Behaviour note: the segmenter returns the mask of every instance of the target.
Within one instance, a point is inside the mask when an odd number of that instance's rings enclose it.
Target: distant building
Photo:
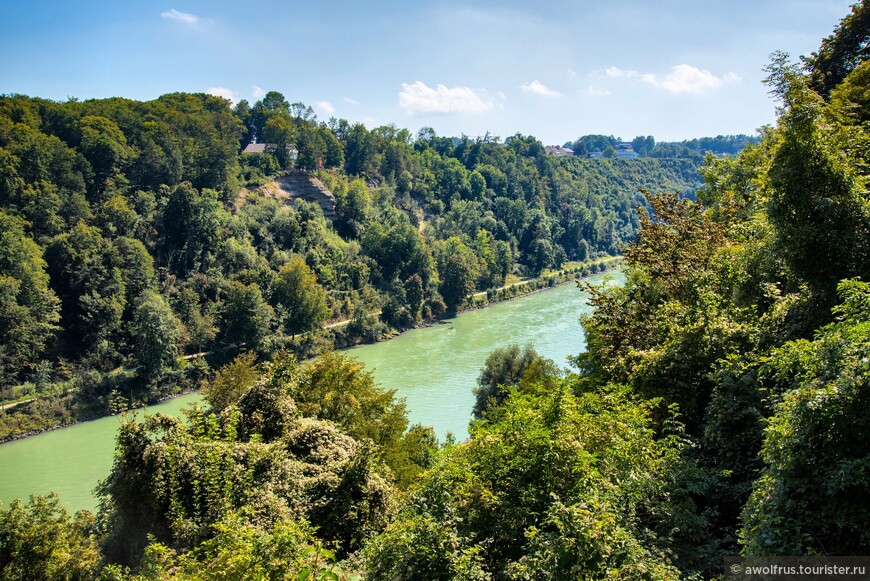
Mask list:
[[[639,154],[633,150],[633,146],[631,142],[619,142],[615,148],[617,152],[617,157],[621,159],[634,159],[640,156]]]
[[[242,153],[270,153],[274,154],[278,147],[276,144],[262,143],[249,143]],[[288,155],[292,160],[296,160],[298,156],[298,149],[293,144],[288,144],[286,147]]]
[[[604,157],[604,156],[603,152],[596,148],[596,149],[589,153],[589,157],[595,159],[600,159]]]
[[[545,146],[545,153],[548,155],[552,155],[558,157],[574,157],[574,151],[570,149],[558,146]]]

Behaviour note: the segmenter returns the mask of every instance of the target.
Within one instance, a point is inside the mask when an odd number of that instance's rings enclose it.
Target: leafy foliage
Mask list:
[[[772,353],[766,372],[786,394],[776,407],[767,429],[761,455],[765,464],[744,512],[743,541],[749,554],[864,554],[870,546],[865,524],[870,516],[870,507],[860,500],[870,484],[867,469],[870,453],[867,422],[869,401],[866,380],[870,373],[870,285],[863,282],[845,281],[839,285],[841,302],[835,309],[836,321],[819,329],[814,339],[788,342]]]
[[[682,449],[683,460],[669,485],[671,511],[684,524],[664,535],[675,562],[686,576],[717,575],[723,554],[864,554],[868,547],[863,525],[867,518],[864,432],[867,332],[868,221],[865,109],[866,65],[861,21],[867,5],[861,2],[802,70],[789,63],[787,55],[774,54],[768,82],[783,103],[778,125],[765,131],[759,144],[728,160],[710,158],[704,173],[707,185],[695,203],[668,196],[650,199],[655,214],[643,217],[638,239],[627,249],[628,282],[624,288],[594,293],[595,312],[585,320],[589,351],[577,358],[587,389],[608,381],[626,382],[632,393],[677,406],[694,446]]]
[[[364,550],[369,574],[377,580],[402,576],[439,579],[458,578],[599,578],[616,572],[627,578],[677,579],[678,575],[658,548],[648,544],[639,517],[663,491],[663,479],[679,446],[672,437],[657,441],[649,427],[648,407],[628,403],[619,389],[595,393],[572,394],[570,383],[557,381],[555,386],[546,382],[521,393],[512,392],[489,422],[473,424],[470,441],[448,449],[397,519]]]
[[[852,71],[856,67],[870,56],[870,9],[866,2],[858,2],[852,6],[851,14],[842,19],[835,32],[823,40],[822,45],[818,51],[803,59],[806,66],[810,73],[809,77],[812,88],[823,97],[827,98],[835,87],[841,84]]]
[[[38,245],[24,233],[24,222],[0,211],[0,384],[7,385],[20,378],[23,372],[38,361],[44,350],[47,342],[56,330],[59,318],[59,301],[50,287],[45,263]]]
[[[647,158],[618,160],[613,136],[587,136],[572,144],[576,152],[605,151],[612,159],[554,159],[533,136],[446,138],[425,127],[416,136],[390,125],[371,129],[339,119],[319,124],[311,108],[272,91],[251,106],[204,95],[172,94],[147,103],[116,99],[60,103],[18,96],[0,97],[0,361],[3,387],[32,378],[63,385],[68,394],[32,403],[33,414],[67,422],[73,406],[108,405],[116,377],[127,377],[143,400],[161,394],[161,380],[178,389],[204,380],[207,365],[187,363],[206,347],[229,360],[240,345],[251,351],[218,372],[205,391],[208,407],[189,410],[186,422],[161,416],[121,423],[113,471],[101,486],[101,515],[70,518],[51,497],[0,511],[0,566],[5,577],[90,578],[97,574],[102,547],[102,579],[235,577],[489,579],[714,578],[725,554],[867,553],[867,376],[870,249],[866,2],[860,3],[801,70],[776,53],[767,81],[782,104],[778,124],[751,138],[728,135],[668,145],[643,136],[632,143]],[[583,320],[589,351],[576,357],[579,375],[562,374],[530,350],[515,346],[492,354],[479,379],[470,439],[439,446],[431,428],[409,426],[404,402],[377,386],[360,364],[325,347],[340,324],[320,330],[331,319],[368,338],[461,308],[471,294],[500,286],[511,276],[535,275],[625,248],[628,281],[623,288],[593,290],[594,313]],[[335,207],[287,198],[276,180],[293,172],[318,176],[335,195]],[[695,195],[701,150],[741,154],[707,158],[703,189]],[[238,154],[253,139],[269,145],[262,155]],[[0,427],[32,425],[15,413]],[[320,358],[300,363],[302,357],[327,348]]]
[[[541,143],[531,136],[450,138],[388,126],[370,128],[335,119],[320,123],[311,108],[272,90],[257,102],[236,104],[211,95],[173,93],[145,103],[121,98],[58,102],[18,95],[0,96],[0,200],[7,257],[0,271],[0,316],[3,320],[0,365],[4,394],[38,381],[42,395],[72,389],[76,406],[64,404],[68,413],[105,413],[112,389],[121,389],[139,401],[149,401],[197,384],[202,364],[181,364],[177,356],[220,365],[240,347],[265,355],[283,348],[307,357],[330,347],[374,340],[390,331],[434,320],[463,306],[472,293],[501,287],[509,276],[539,276],[571,259],[589,260],[617,252],[639,226],[632,210],[638,188],[674,186],[692,191],[700,182],[696,163],[683,160],[618,160],[608,165],[548,158]],[[334,195],[334,210],[327,195],[323,206],[301,198],[288,182],[317,176]],[[66,378],[57,373],[36,377],[37,369],[58,369],[61,361],[70,375],[94,377],[96,388],[61,387]],[[264,145],[261,153],[242,152],[250,142]],[[9,430],[24,424],[0,417]]]
[[[92,578],[98,570],[101,558],[97,541],[92,534],[95,526],[94,516],[84,510],[71,518],[55,495],[45,496],[32,495],[27,505],[15,499],[8,509],[0,509],[0,575],[5,579],[19,579],[23,581],[84,581]]]
[[[497,349],[490,353],[481,372],[474,390],[476,399],[472,414],[477,419],[484,417],[488,408],[502,405],[509,393],[510,388],[533,385],[556,373],[556,367],[554,363],[541,357],[530,344],[521,348],[517,345],[511,345],[505,348]]]

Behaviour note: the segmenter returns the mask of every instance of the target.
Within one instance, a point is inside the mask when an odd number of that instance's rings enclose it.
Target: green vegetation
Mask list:
[[[789,63],[787,55],[777,54],[770,65],[768,83],[783,102],[778,126],[765,131],[761,142],[732,159],[709,159],[704,171],[707,185],[696,204],[670,195],[650,197],[655,212],[645,217],[638,239],[625,254],[629,279],[625,288],[596,295],[597,310],[585,322],[589,351],[578,358],[586,384],[625,383],[636,396],[663,402],[654,417],[668,418],[667,406],[677,406],[691,446],[684,449],[685,466],[673,476],[672,507],[691,507],[694,516],[671,534],[668,543],[672,561],[688,576],[710,577],[719,573],[722,554],[869,554],[866,531],[866,400],[868,328],[870,213],[867,190],[867,105],[864,96],[869,61],[842,57],[843,80],[825,96],[810,88],[821,73],[810,64],[805,71]],[[867,25],[857,30],[855,15],[867,11],[863,2],[824,45],[840,47],[841,35],[870,37]]]
[[[723,555],[868,554],[870,307],[869,101],[866,2],[859,5],[802,69],[775,54],[767,81],[782,102],[779,122],[734,158],[708,158],[697,201],[673,193],[647,194],[636,239],[626,248],[626,286],[592,292],[596,310],[583,321],[589,349],[576,357],[578,373],[561,372],[528,347],[494,351],[481,373],[468,441],[437,443],[430,428],[408,426],[404,403],[377,386],[357,362],[332,351],[303,364],[281,345],[299,349],[291,334],[305,332],[305,345],[316,346],[324,305],[334,316],[351,313],[360,329],[373,305],[382,305],[386,323],[412,322],[461,305],[474,290],[504,283],[511,274],[536,274],[628,239],[636,219],[624,217],[621,196],[599,196],[581,185],[607,176],[583,160],[546,160],[532,138],[452,141],[423,131],[413,143],[400,130],[311,123],[311,111],[272,92],[251,108],[201,96],[171,96],[150,105],[118,101],[60,105],[13,97],[0,102],[9,118],[0,157],[4,173],[3,320],[15,326],[3,358],[8,382],[77,365],[71,398],[117,400],[101,370],[130,361],[138,337],[136,380],[159,392],[155,368],[178,385],[206,372],[194,366],[173,370],[175,349],[234,343],[251,351],[223,368],[205,390],[207,408],[193,408],[186,422],[162,416],[121,423],[113,472],[102,484],[100,516],[66,514],[50,496],[0,510],[0,568],[4,575],[53,579],[188,579],[243,576],[274,579],[696,579],[720,577]],[[101,117],[116,105],[147,111],[178,103],[280,145],[295,141],[303,164],[345,165],[322,174],[341,204],[334,231],[312,205],[288,206],[255,194],[233,212],[230,182],[238,167],[209,122],[184,124],[185,131],[212,133],[207,150],[181,138],[172,156],[163,149],[173,131],[144,131],[132,117]],[[179,183],[133,191],[131,176],[168,175]],[[279,148],[274,164],[289,164],[287,149]],[[56,213],[31,210],[36,200]],[[381,185],[370,189],[358,174]]]
[[[696,163],[681,160],[597,163],[549,158],[538,140],[520,134],[501,140],[438,137],[430,128],[413,135],[392,125],[370,129],[341,120],[318,121],[310,108],[271,91],[253,105],[200,94],[168,94],[148,103],[122,99],[56,102],[16,95],[0,97],[0,401],[35,400],[0,415],[0,439],[108,412],[122,403],[138,404],[202,386],[215,370],[245,348],[263,359],[284,348],[304,358],[334,347],[373,340],[465,308],[474,293],[500,288],[508,277],[535,277],[567,263],[617,254],[638,228],[635,206],[645,203],[639,189],[683,189],[692,195],[701,182]],[[281,192],[275,180],[302,173],[318,177],[335,196],[335,213]],[[241,153],[254,139],[267,144],[263,153]]]
[[[732,135],[700,138],[675,142],[657,142],[653,136],[638,136],[629,142],[624,142],[619,138],[612,135],[591,134],[582,136],[571,142],[565,142],[564,147],[572,150],[576,156],[583,158],[589,157],[592,153],[597,152],[607,159],[617,158],[618,153],[616,148],[622,143],[630,143],[632,151],[642,158],[666,158],[692,160],[699,163],[707,153],[732,156],[739,153],[748,145],[754,145],[760,141],[760,137],[743,135]]]

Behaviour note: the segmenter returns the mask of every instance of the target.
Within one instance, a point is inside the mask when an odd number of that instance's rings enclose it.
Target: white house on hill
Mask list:
[[[250,143],[245,148],[242,153],[275,153],[277,146],[276,144],[262,143]],[[296,160],[298,156],[298,151],[295,145],[289,144],[286,147],[288,155],[292,160]]]

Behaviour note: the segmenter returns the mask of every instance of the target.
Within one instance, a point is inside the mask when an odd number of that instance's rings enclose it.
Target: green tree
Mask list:
[[[336,191],[336,217],[335,222],[340,234],[346,237],[357,239],[362,236],[368,223],[371,212],[371,197],[365,183],[360,179],[352,180],[346,190]]]
[[[18,204],[21,208],[23,216],[30,222],[30,227],[34,237],[38,240],[43,237],[50,237],[60,233],[65,229],[61,213],[63,202],[56,185],[46,181],[41,180],[34,184],[26,184],[21,191],[21,195]]]
[[[306,416],[333,421],[347,431],[349,435],[360,441],[368,440],[385,448],[396,445],[407,428],[406,406],[403,400],[395,400],[395,390],[385,390],[376,385],[372,374],[354,359],[336,352],[328,352],[304,366],[298,382],[291,382],[287,386],[301,413]]]
[[[325,153],[323,162],[326,167],[343,169],[345,161],[344,152],[344,147],[334,133],[321,124],[318,128],[319,134],[324,143]]]
[[[121,274],[126,294],[126,302],[129,307],[133,306],[139,296],[148,289],[154,286],[156,279],[154,264],[154,260],[143,243],[135,238],[120,237],[113,241],[119,253]]]
[[[838,286],[842,302],[834,309],[835,321],[819,330],[814,339],[789,342],[770,354],[768,375],[786,391],[767,427],[761,456],[765,464],[744,512],[742,538],[747,553],[752,555],[841,554],[866,554],[870,547],[866,523],[870,517],[870,506],[864,501],[870,488],[867,464],[870,457],[870,397],[865,383],[870,371],[867,355],[870,350],[870,286],[866,282],[845,281]]]
[[[273,300],[277,303],[284,327],[287,332],[293,335],[310,331],[316,329],[328,317],[329,313],[326,301],[326,292],[317,282],[317,278],[311,271],[303,258],[297,255],[280,269],[272,287]]]
[[[836,285],[840,279],[870,275],[870,211],[866,203],[866,189],[848,153],[856,144],[850,139],[832,138],[832,128],[826,117],[826,108],[819,96],[808,88],[804,78],[788,68],[774,64],[769,82],[782,91],[786,109],[779,123],[781,142],[774,155],[769,172],[772,189],[768,211],[768,216],[775,227],[781,254],[795,273],[822,297],[822,311],[831,306],[836,296]],[[853,129],[842,127],[834,131],[854,135]]]
[[[19,500],[13,500],[8,509],[0,509],[0,578],[27,581],[86,581],[94,578],[98,571],[101,558],[96,533],[96,521],[88,511],[80,511],[71,519],[56,495],[46,496],[32,495],[28,503],[24,504]]]
[[[180,323],[162,295],[152,290],[145,290],[139,297],[134,311],[133,334],[136,346],[133,356],[138,363],[142,374],[146,381],[153,381],[166,370],[174,368],[177,364]]]
[[[230,219],[221,206],[217,193],[211,190],[197,191],[188,181],[176,186],[169,197],[159,223],[160,245],[160,255],[171,268],[183,276],[192,272],[205,270],[214,260],[218,245],[225,226]]]
[[[583,141],[578,139],[573,143],[571,147],[576,157],[580,157],[583,158],[588,157],[589,153],[586,143]]]
[[[168,546],[158,543],[151,544],[146,549],[141,569],[148,573],[131,581],[159,580],[164,581],[196,581],[204,578],[219,579],[280,579],[284,578],[305,579],[345,579],[343,570],[334,564],[335,554],[322,546],[315,537],[312,527],[303,520],[279,520],[267,528],[251,523],[241,514],[233,512],[214,525],[215,535],[188,552],[178,555]]]
[[[382,224],[374,223],[366,230],[362,240],[362,249],[365,254],[373,258],[378,268],[375,274],[379,274],[380,281],[386,284],[397,278],[405,280],[414,274],[420,274],[424,287],[428,284],[431,269],[430,260],[426,247],[417,229],[404,221],[391,227],[386,227]]]
[[[293,162],[288,153],[288,147],[295,144],[300,135],[299,131],[292,120],[282,115],[275,115],[270,117],[263,127],[260,135],[262,143],[267,143],[275,147],[273,154],[278,162],[280,167],[284,169],[291,167]]]
[[[204,398],[213,410],[220,413],[232,405],[236,405],[241,398],[260,376],[260,371],[256,363],[256,355],[250,351],[239,355],[230,363],[220,368],[214,378],[202,392]]]
[[[187,421],[158,415],[142,422],[126,421],[120,426],[113,470],[99,488],[104,507],[102,517],[107,533],[104,545],[107,560],[124,565],[138,565],[148,544],[159,543],[177,552],[195,551],[190,557],[209,563],[221,557],[213,552],[222,545],[232,554],[232,539],[221,535],[225,523],[240,518],[231,528],[246,531],[237,541],[246,543],[256,529],[259,537],[292,520],[310,523],[320,543],[336,546],[339,558],[357,549],[364,538],[382,528],[392,504],[393,489],[381,474],[381,467],[368,446],[360,445],[329,422],[300,417],[287,394],[286,374],[280,380],[264,379],[245,392],[237,407],[231,406],[220,414],[208,413],[196,407],[188,411]],[[265,551],[277,557],[291,546]],[[248,553],[240,546],[238,556],[243,560]],[[276,372],[286,371],[286,366],[278,365]],[[220,539],[202,547],[211,539]]]
[[[98,223],[103,233],[111,237],[116,237],[121,236],[130,237],[135,235],[140,218],[124,197],[117,193],[105,199],[101,205],[97,217]]]
[[[45,257],[53,285],[61,301],[61,319],[67,348],[72,354],[80,355],[94,349],[101,352],[111,352],[115,346],[111,342],[119,330],[126,305],[126,292],[122,271],[119,267],[119,254],[116,247],[100,235],[99,230],[79,222],[75,227],[51,240],[46,248]]]
[[[632,142],[632,149],[641,156],[649,156],[655,147],[655,139],[651,136],[637,136]]]
[[[822,45],[818,51],[803,59],[809,71],[809,80],[812,88],[825,98],[843,81],[856,66],[870,57],[870,4],[864,1],[853,4],[851,14],[842,19],[833,33],[822,41]]]
[[[440,461],[428,471],[417,495],[413,496],[383,533],[371,541],[364,551],[368,573],[374,579],[390,579],[396,575],[447,580],[462,574],[471,579],[497,578],[598,579],[613,575],[628,579],[678,579],[679,574],[637,516],[647,510],[657,510],[664,497],[664,487],[679,447],[673,438],[656,439],[650,427],[648,406],[629,403],[618,390],[574,395],[564,382],[509,395],[492,421],[473,424],[469,441],[446,449]]]
[[[244,343],[250,350],[259,348],[270,332],[271,324],[274,318],[274,310],[264,299],[260,287],[255,283],[246,285],[238,281],[229,281],[222,289],[221,328],[222,337],[228,342],[240,345]]]
[[[133,154],[127,144],[127,138],[115,122],[102,116],[89,115],[82,118],[79,122],[79,128],[81,135],[79,149],[93,168],[95,184],[97,194],[101,194],[107,186],[107,182],[121,172]]]
[[[477,171],[473,171],[469,176],[470,194],[472,200],[483,200],[486,189],[486,181],[482,174]]]
[[[58,330],[60,303],[56,295],[49,285],[49,278],[39,246],[24,233],[24,221],[0,211],[0,365],[2,369],[0,380],[3,384],[11,383],[38,361],[44,350],[47,342]]]
[[[558,375],[555,364],[539,355],[529,343],[521,349],[516,343],[506,347],[497,349],[490,353],[481,371],[474,389],[475,401],[472,415],[478,419],[484,417],[487,410],[501,405],[507,397],[510,389],[539,383],[547,377]]]
[[[202,350],[216,338],[218,332],[214,303],[208,302],[202,306],[200,299],[192,288],[183,288],[173,304],[184,326],[184,343],[197,350]]]
[[[479,266],[477,258],[471,249],[466,246],[458,237],[450,237],[443,245],[439,262],[439,274],[441,279],[440,292],[449,310],[454,310],[466,301],[468,297],[474,290],[478,274]]]
[[[545,270],[554,266],[558,266],[556,263],[556,259],[552,242],[548,239],[544,238],[536,238],[530,245],[525,258],[528,265],[533,276],[538,276]]]
[[[345,170],[349,176],[369,175],[373,167],[375,154],[374,143],[371,135],[364,125],[358,123],[351,126],[346,139],[345,148]]]
[[[308,171],[315,171],[323,166],[326,147],[322,133],[316,126],[312,126],[306,123],[301,123],[297,129],[297,139],[298,157],[296,163],[298,168]]]
[[[138,153],[128,167],[126,174],[136,187],[158,190],[161,185],[174,186],[180,182],[184,171],[183,148],[171,138],[173,126],[167,122],[147,121],[142,124],[143,134],[139,136],[137,145]]]

